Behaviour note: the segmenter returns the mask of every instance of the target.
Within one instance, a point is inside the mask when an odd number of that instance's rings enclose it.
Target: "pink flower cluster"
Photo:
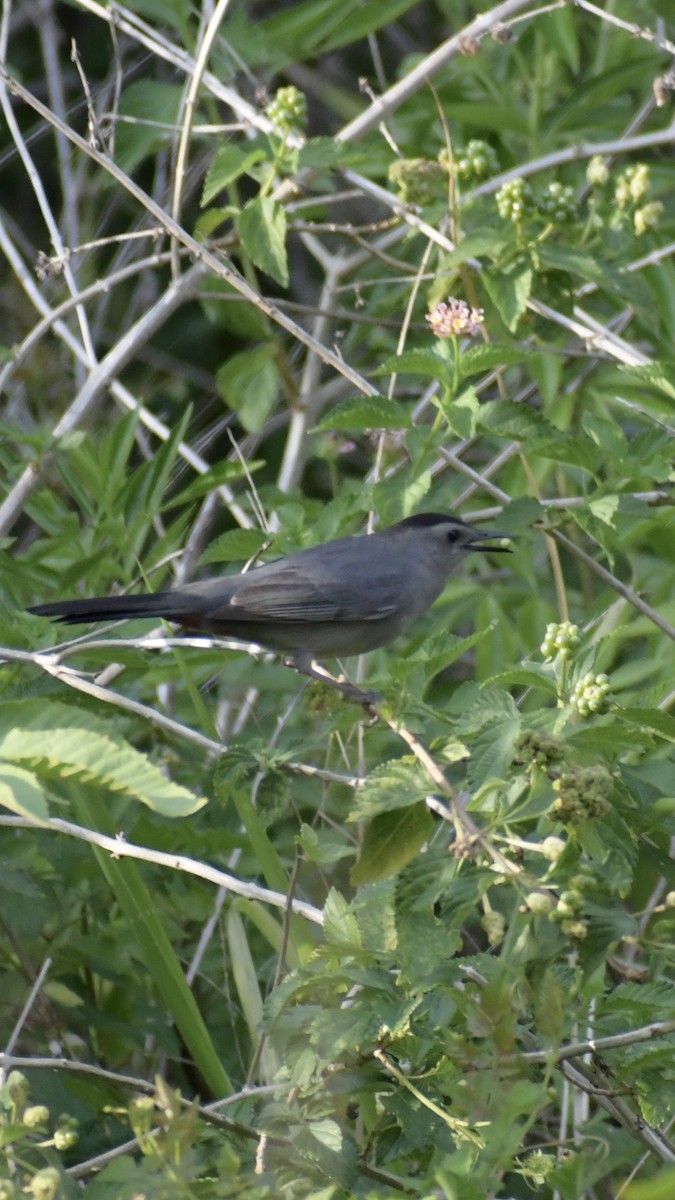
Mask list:
[[[427,314],[426,319],[433,334],[442,338],[466,336],[474,336],[477,332],[484,320],[484,313],[482,308],[470,308],[465,301],[450,297],[447,303],[443,302],[439,303],[433,311]]]

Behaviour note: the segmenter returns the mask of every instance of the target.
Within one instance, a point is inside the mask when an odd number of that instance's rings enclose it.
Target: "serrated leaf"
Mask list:
[[[382,396],[369,396],[343,401],[330,411],[319,424],[315,426],[313,431],[320,432],[335,430],[350,432],[357,432],[367,429],[398,429],[407,428],[410,423],[409,411],[401,404]]]
[[[245,562],[257,554],[270,539],[268,535],[261,530],[255,529],[236,529],[230,530],[216,538],[209,544],[201,559],[202,563],[226,562],[239,561]]]
[[[428,781],[413,758],[391,760],[376,767],[367,777],[361,787],[357,789],[347,821],[359,821],[372,818],[381,812],[414,804],[427,794],[429,788]]]
[[[365,152],[358,147],[331,137],[317,137],[308,139],[300,149],[299,154],[299,169],[320,170],[337,166],[355,165],[366,158]]]
[[[287,222],[285,210],[282,205],[267,197],[257,197],[247,203],[236,221],[243,248],[255,265],[284,287],[288,286],[289,278],[286,245]]]
[[[324,906],[324,932],[326,939],[329,944],[347,947],[361,947],[361,938],[356,917],[350,905],[345,899],[335,888],[331,888]]]
[[[430,837],[434,828],[434,820],[423,801],[407,808],[378,814],[367,826],[362,843],[359,858],[349,875],[353,887],[385,879],[399,871],[418,854],[422,846]]]
[[[468,386],[460,395],[446,403],[441,399],[439,406],[443,412],[450,428],[457,436],[466,439],[474,436],[478,425],[481,407],[479,397],[473,387]]]
[[[154,811],[173,817],[188,815],[202,807],[206,801],[171,781],[144,755],[134,749],[106,723],[82,709],[69,708],[66,704],[26,702],[0,704],[0,755],[12,763],[30,764],[37,776],[80,780],[142,802]]]
[[[488,371],[494,368],[504,367],[526,361],[532,357],[532,352],[523,347],[508,344],[490,343],[470,347],[461,355],[459,366],[461,379],[467,378],[471,375]]]
[[[537,255],[543,266],[566,271],[588,281],[602,285],[606,283],[606,263],[576,249],[551,242],[544,242],[537,247]]]
[[[337,1154],[341,1151],[343,1142],[342,1133],[340,1127],[337,1122],[328,1118],[318,1120],[310,1121],[308,1127],[314,1137],[325,1146],[333,1152]]]
[[[445,669],[485,638],[495,628],[492,624],[464,638],[457,637],[445,631],[429,637],[412,651],[402,653],[399,657],[401,664],[420,663],[424,668],[425,675],[429,680]],[[393,662],[392,669],[395,676],[397,663]]]
[[[507,328],[514,333],[522,314],[525,312],[531,293],[534,273],[530,264],[519,262],[508,270],[487,271],[483,274],[482,279],[488,293]]]
[[[637,726],[641,729],[651,732],[669,741],[675,742],[675,718],[660,709],[618,708],[615,713],[620,719]]]
[[[675,401],[675,363],[669,360],[658,360],[645,364],[620,368],[622,374],[636,379],[642,383],[646,383]]]
[[[471,234],[459,241],[454,251],[443,256],[442,265],[444,270],[461,265],[469,259],[486,257],[492,259],[500,257],[506,246],[506,239],[501,228],[490,231]]]
[[[378,375],[394,373],[399,374],[418,374],[436,379],[440,382],[449,383],[453,377],[454,367],[447,358],[432,350],[423,350],[416,349],[406,351],[400,355],[389,357],[373,374]]]
[[[583,469],[594,476],[598,468],[599,460],[597,449],[590,440],[572,436],[561,432],[548,438],[533,437],[528,443],[528,452],[550,460]]]
[[[205,207],[217,194],[242,175],[248,172],[253,165],[265,158],[265,150],[260,146],[245,150],[234,144],[228,144],[218,150],[206,174],[201,200],[201,206]]]
[[[516,709],[513,714],[487,721],[476,734],[471,743],[471,756],[468,763],[467,773],[473,788],[478,788],[489,779],[504,778],[512,761],[515,750],[521,731],[521,721]]]
[[[0,805],[19,815],[35,821],[46,821],[49,815],[45,794],[34,774],[7,762],[0,762]]]
[[[484,688],[496,685],[509,687],[518,686],[542,688],[552,694],[556,694],[557,690],[556,681],[545,667],[538,668],[535,664],[529,667],[515,667],[499,673],[487,679],[480,686]]]
[[[531,439],[536,437],[542,439],[548,435],[552,439],[565,436],[555,429],[543,414],[527,405],[508,400],[497,400],[483,403],[480,409],[480,427],[489,432],[498,433],[502,436],[512,437],[528,441],[528,450]]]
[[[216,381],[219,393],[228,406],[239,414],[243,425],[247,432],[256,433],[262,429],[275,404],[279,390],[279,372],[277,364],[277,346],[275,342],[263,342],[262,344],[231,355],[217,370]]]

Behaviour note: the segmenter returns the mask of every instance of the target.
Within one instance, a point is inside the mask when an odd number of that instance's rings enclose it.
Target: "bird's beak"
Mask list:
[[[513,535],[507,533],[492,530],[488,531],[475,530],[473,533],[473,539],[465,544],[465,549],[484,552],[493,552],[497,553],[504,552],[512,552],[511,547],[502,545],[485,545],[483,539],[492,541],[513,540]]]

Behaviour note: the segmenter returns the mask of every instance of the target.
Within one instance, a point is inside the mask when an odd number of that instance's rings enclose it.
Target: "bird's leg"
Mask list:
[[[369,709],[381,699],[376,692],[362,690],[345,678],[339,679],[334,676],[320,663],[308,657],[297,656],[284,659],[285,664],[305,675],[319,680],[328,684],[341,692],[347,697]]]

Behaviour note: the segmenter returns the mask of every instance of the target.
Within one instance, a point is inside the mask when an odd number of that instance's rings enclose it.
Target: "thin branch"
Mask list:
[[[233,875],[187,856],[168,853],[128,842],[122,834],[112,837],[90,830],[60,818],[49,818],[43,821],[32,820],[22,817],[0,817],[0,826],[24,828],[39,828],[51,830],[86,842],[108,851],[113,858],[131,858],[152,863],[200,878],[221,887],[245,899],[267,904],[285,911],[289,905],[289,899],[285,893],[276,892],[252,882],[242,880]],[[323,914],[320,909],[304,901],[291,898],[290,905],[293,913],[304,918],[317,925],[323,925]]]

